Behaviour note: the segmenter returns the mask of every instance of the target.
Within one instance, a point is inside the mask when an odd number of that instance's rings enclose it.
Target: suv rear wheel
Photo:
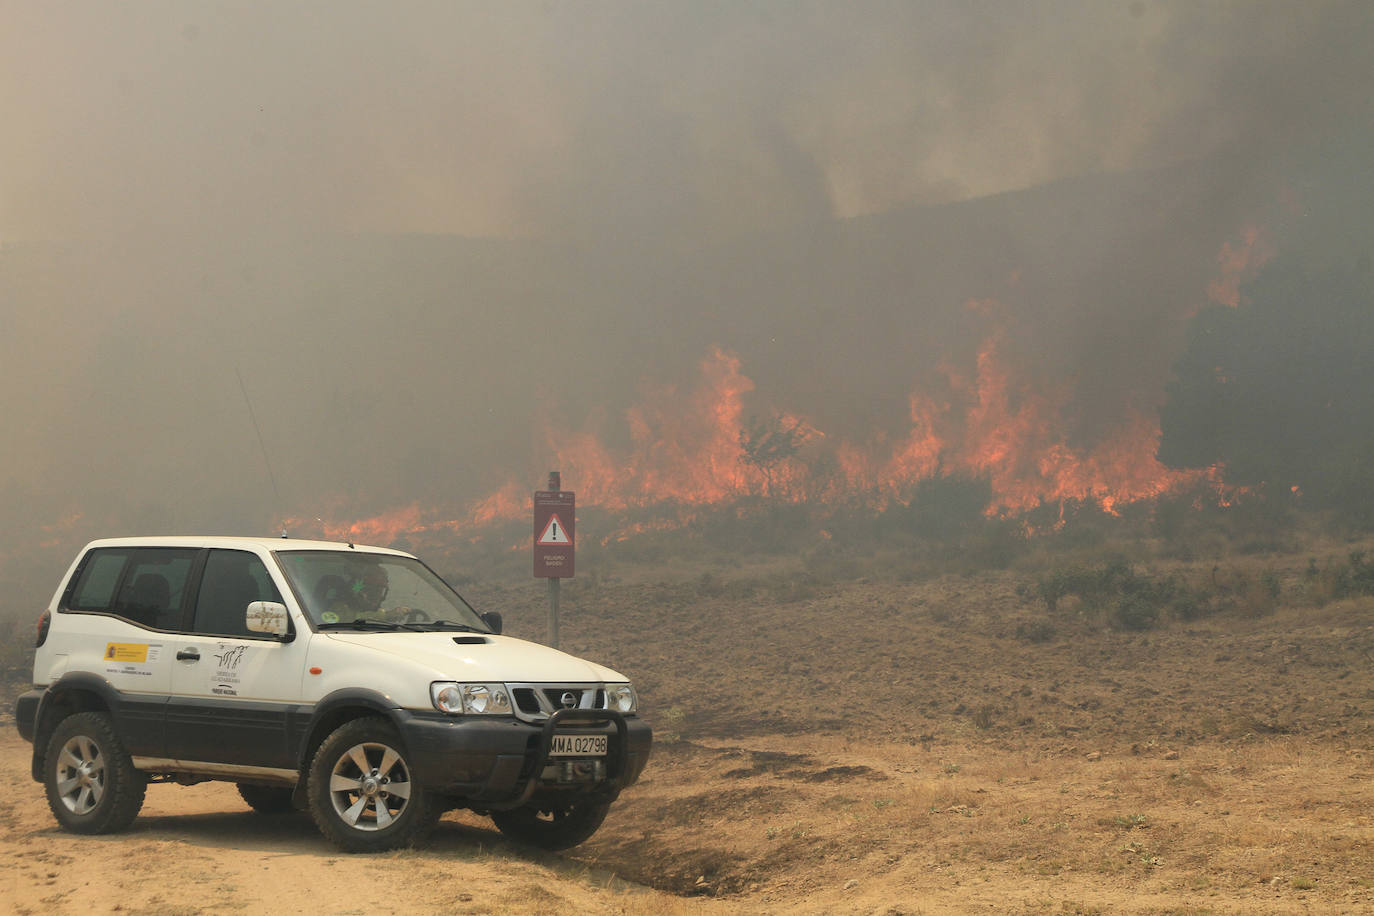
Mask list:
[[[69,716],[57,725],[47,746],[44,761],[44,784],[49,806],[63,829],[82,834],[100,834],[124,830],[137,815],[144,800],[147,782],[144,774],[134,768],[130,758],[115,733],[108,714],[85,711]]]
[[[294,790],[289,788],[238,783],[236,787],[243,800],[258,813],[267,814],[277,814],[288,813],[294,811],[293,798]]]
[[[323,834],[336,845],[347,852],[369,852],[390,849],[418,841],[432,829],[443,811],[416,780],[396,729],[385,719],[370,717],[353,720],[339,727],[322,743],[311,764],[307,792],[311,813]]]

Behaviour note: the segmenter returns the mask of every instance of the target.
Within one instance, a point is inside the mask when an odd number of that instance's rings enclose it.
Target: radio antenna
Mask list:
[[[263,460],[273,491],[278,513],[282,513],[282,502],[260,427],[255,414],[237,363],[235,363],[234,369],[245,404],[259,443]],[[284,525],[282,537],[286,536]]]

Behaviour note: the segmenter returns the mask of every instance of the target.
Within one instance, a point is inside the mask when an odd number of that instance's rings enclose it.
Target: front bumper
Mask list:
[[[455,717],[410,713],[399,722],[417,777],[429,790],[492,808],[520,806],[541,789],[577,788],[614,795],[637,780],[648,761],[652,743],[651,726],[636,718],[605,710],[559,710],[540,726],[511,718]],[[608,738],[608,755],[591,776],[568,783],[550,777],[550,747],[554,733],[562,726],[586,735],[605,734]]]

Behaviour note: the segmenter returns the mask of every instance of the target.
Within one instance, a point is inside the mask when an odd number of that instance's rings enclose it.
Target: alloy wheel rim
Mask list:
[[[352,746],[338,757],[330,775],[329,790],[333,810],[344,824],[353,829],[368,832],[383,830],[390,826],[401,816],[409,802],[412,784],[404,759],[392,748],[382,743],[364,742]]]
[[[99,804],[104,795],[106,771],[104,757],[98,745],[89,736],[77,735],[68,740],[59,752],[57,762],[57,793],[64,806],[74,814],[81,815],[87,814]]]

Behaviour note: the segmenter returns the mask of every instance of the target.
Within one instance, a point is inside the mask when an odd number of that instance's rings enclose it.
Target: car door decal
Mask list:
[[[217,664],[211,675],[211,692],[218,695],[237,695],[237,686],[240,682],[240,673],[248,668],[251,657],[255,652],[254,648],[247,645],[220,642],[212,656]]]
[[[126,675],[138,677],[150,677],[154,674],[152,665],[160,658],[162,644],[108,642],[103,657],[106,663],[105,672],[112,675]]]

